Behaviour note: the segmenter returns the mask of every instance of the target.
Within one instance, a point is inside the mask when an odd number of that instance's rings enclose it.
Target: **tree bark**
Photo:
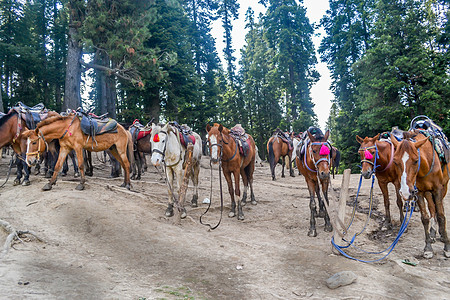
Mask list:
[[[1,75],[0,78],[0,112],[4,112],[4,109],[2,97],[2,86]]]

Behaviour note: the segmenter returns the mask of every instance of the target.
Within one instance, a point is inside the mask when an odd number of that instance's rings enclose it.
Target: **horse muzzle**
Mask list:
[[[366,179],[370,179],[373,173],[373,170],[371,169],[365,171],[361,171],[362,176]]]
[[[328,171],[319,171],[318,174],[319,178],[323,180],[325,179],[329,179],[330,177],[330,172]]]

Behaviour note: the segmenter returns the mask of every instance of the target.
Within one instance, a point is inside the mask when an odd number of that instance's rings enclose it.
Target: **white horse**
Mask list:
[[[259,155],[259,151],[257,146],[255,145],[256,154],[255,157],[255,166],[263,167],[263,163],[262,160]]]
[[[181,144],[180,131],[169,123],[162,127],[160,125],[152,124],[151,142],[152,152],[151,161],[154,166],[164,165],[169,185],[172,189],[168,188],[169,199],[169,203],[165,213],[167,217],[173,216],[173,208],[174,198],[173,191],[175,191],[174,180],[176,180],[178,193],[179,194],[182,182],[187,151],[186,147]],[[196,133],[192,133],[195,139],[195,141],[192,158],[192,167],[189,175],[194,185],[194,194],[191,203],[191,207],[196,207],[198,198],[198,186],[199,180],[200,162],[202,154],[202,141],[200,136]],[[183,203],[179,203],[182,209],[181,218],[186,218],[186,212],[184,205],[184,199],[180,199]]]

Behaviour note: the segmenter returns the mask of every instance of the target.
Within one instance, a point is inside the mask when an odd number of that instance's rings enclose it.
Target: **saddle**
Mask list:
[[[306,130],[308,131],[303,132],[300,137],[300,144],[297,151],[297,155],[301,160],[306,151],[306,148],[310,141],[310,139],[307,133],[308,132],[313,136],[316,138],[319,136],[323,136],[323,133],[320,128],[319,128],[311,126]]]
[[[283,132],[281,129],[277,128],[273,135],[280,138],[286,143],[288,144],[288,148],[290,152],[291,151],[293,150],[293,142],[292,140],[287,133]]]
[[[134,143],[148,135],[151,134],[152,128],[141,124],[137,118],[130,127],[129,130],[132,136],[133,141]]]
[[[248,155],[250,147],[249,142],[249,136],[246,132],[245,134],[245,129],[240,125],[242,124],[238,124],[231,128],[230,130],[230,134],[233,138],[237,144],[239,149],[240,154],[245,157]]]
[[[77,109],[77,115],[81,122],[80,126],[83,133],[89,136],[96,137],[94,136],[109,133],[117,133],[117,121],[113,119],[105,116],[107,114],[98,117],[93,114],[86,113],[81,109]]]
[[[28,129],[35,129],[37,124],[38,123],[46,118],[48,114],[48,112],[43,103],[40,103],[32,107],[30,107],[21,102],[18,102],[12,109],[16,111],[19,115],[25,122]]]
[[[182,145],[186,148],[189,143],[192,143],[194,146],[196,141],[194,134],[193,136],[193,132],[189,126],[185,124],[180,125],[175,121],[171,122],[170,121],[170,125],[178,129],[179,133],[180,141]]]

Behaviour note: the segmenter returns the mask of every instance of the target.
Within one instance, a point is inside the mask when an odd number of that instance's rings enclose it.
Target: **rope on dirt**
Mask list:
[[[14,159],[14,152],[11,157],[10,163],[9,164],[9,168],[7,174],[6,180],[5,181],[0,187],[1,188],[3,188],[8,181],[10,176],[13,163]]]
[[[211,181],[210,188],[210,200],[208,206],[206,210],[200,217],[200,224],[207,226],[212,230],[216,229],[220,224],[222,219],[223,213],[223,200],[222,185],[221,168],[222,160],[219,161],[219,166],[218,170],[219,174],[220,197],[221,201],[221,207],[220,211],[221,211],[219,222],[214,226],[212,226],[208,223],[203,223],[202,218],[209,210],[212,202],[212,190],[213,172],[212,163],[210,159],[210,171],[211,169],[210,178],[210,183]]]

